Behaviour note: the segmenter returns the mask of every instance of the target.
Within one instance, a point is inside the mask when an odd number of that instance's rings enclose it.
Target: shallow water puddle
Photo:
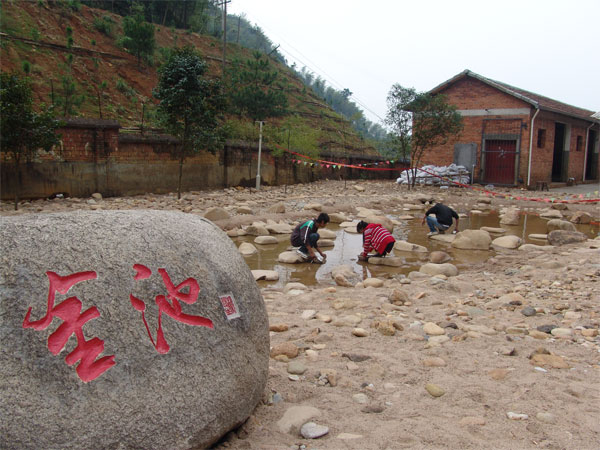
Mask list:
[[[306,285],[332,282],[330,274],[333,267],[343,264],[348,265],[364,278],[372,277],[387,278],[401,274],[407,275],[428,261],[429,253],[410,253],[393,250],[392,255],[403,259],[403,265],[399,267],[382,266],[359,262],[357,256],[362,250],[362,235],[348,232],[332,223],[326,228],[336,232],[335,246],[322,249],[327,255],[326,264],[282,264],[277,261],[279,255],[290,247],[289,235],[275,235],[279,244],[261,245],[254,243],[255,236],[247,236],[232,238],[237,247],[243,242],[253,243],[259,250],[257,254],[244,257],[250,269],[273,270],[279,272],[279,280],[275,282],[260,281],[258,285],[280,287],[289,282],[300,282]],[[451,263],[457,266],[459,270],[464,267],[484,262],[495,254],[494,250],[487,251],[459,250],[446,243],[429,239],[427,235],[428,229],[426,225],[421,226],[421,217],[410,220],[399,220],[402,225],[396,225],[393,234],[397,240],[403,240],[426,247],[430,251],[441,250],[447,252],[452,258]],[[497,211],[483,214],[473,214],[469,217],[460,219],[459,229],[478,229],[485,226],[506,229],[505,235],[516,235],[522,238],[524,243],[547,245],[547,241],[528,238],[532,234],[547,234],[547,220],[532,214],[522,215],[518,226],[500,225]],[[599,225],[574,225],[577,229],[592,238],[599,233]],[[397,220],[397,215],[388,215],[392,220]],[[491,234],[493,240],[502,235]]]

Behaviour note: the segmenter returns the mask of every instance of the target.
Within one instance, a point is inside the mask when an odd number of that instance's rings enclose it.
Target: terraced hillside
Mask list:
[[[158,81],[157,68],[164,59],[167,48],[193,45],[209,63],[211,76],[220,76],[222,72],[223,43],[213,37],[167,27],[155,26],[156,49],[151,64],[142,63],[138,68],[136,57],[126,52],[117,42],[122,35],[122,17],[106,11],[82,6],[77,10],[68,7],[67,2],[1,0],[1,70],[23,72],[23,65],[28,66],[37,105],[48,104],[62,92],[62,77],[69,73],[76,82],[76,96],[83,96],[83,102],[76,108],[78,116],[90,118],[101,118],[117,120],[123,127],[133,127],[144,126],[156,126],[154,113],[156,101],[151,94]],[[271,65],[277,69],[289,102],[289,116],[268,121],[265,131],[267,145],[271,137],[289,127],[290,117],[295,116],[295,123],[305,128],[318,131],[319,148],[332,153],[377,156],[376,149],[355,133],[349,123],[308,90],[288,67],[272,59]],[[249,119],[230,117],[228,121],[233,132],[232,139],[254,140],[257,135],[257,128]],[[234,43],[227,43],[226,64],[251,58],[253,52]],[[72,43],[68,42],[68,32],[72,32]]]

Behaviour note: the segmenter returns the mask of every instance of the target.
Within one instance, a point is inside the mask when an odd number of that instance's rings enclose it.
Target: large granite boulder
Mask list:
[[[561,219],[563,216],[561,212],[559,210],[548,208],[548,209],[544,210],[539,213],[540,217],[548,219]]]
[[[216,226],[200,216],[165,211],[82,211],[3,218],[0,228],[0,335],[2,342],[0,357],[0,432],[3,448],[35,449],[48,448],[115,448],[176,449],[205,448],[246,420],[263,396],[268,372],[269,345],[268,320],[261,294],[247,265],[230,239]]]
[[[441,251],[434,251],[429,255],[430,262],[436,264],[440,264],[445,263],[451,260],[451,259],[450,255],[445,252]]]
[[[342,213],[330,213],[329,215],[331,224],[332,223],[338,223],[338,224],[348,220],[346,216]]]
[[[416,244],[401,240],[397,240],[394,245],[394,249],[400,251],[406,252],[425,253],[429,250],[426,247]]]
[[[526,252],[533,251],[551,251],[554,247],[551,245],[546,245],[526,244],[522,244],[518,249],[518,250]]]
[[[220,207],[211,207],[205,212],[204,217],[209,220],[214,221],[222,220],[226,220],[231,218],[230,214],[224,209]]]
[[[568,221],[560,219],[552,219],[547,222],[547,231],[550,232],[556,230],[577,231],[575,225],[572,223]]]
[[[458,275],[458,271],[457,267],[452,264],[448,263],[437,264],[433,263],[427,263],[420,267],[419,271],[428,275],[434,276],[437,275],[442,274],[448,277],[454,276]]]
[[[319,239],[318,242],[319,248],[331,248],[335,246],[335,241],[330,239]]]
[[[515,249],[522,245],[522,240],[520,237],[513,235],[508,235],[506,236],[502,236],[495,239],[491,242],[492,247],[496,247],[510,249]]]
[[[322,211],[322,205],[319,203],[310,203],[304,205],[303,209],[306,210]]]
[[[251,271],[253,276],[256,281],[262,280],[271,281],[275,281],[279,280],[279,274],[277,271],[271,270],[253,270]]]
[[[450,244],[454,241],[457,235],[453,234],[439,234],[430,236],[429,235],[429,239],[445,243]]]
[[[270,213],[285,213],[286,211],[285,204],[281,202],[279,202],[269,207],[267,211]]]
[[[592,217],[589,213],[582,211],[577,211],[570,217],[570,222],[578,224],[588,224],[592,221]]]
[[[403,259],[398,257],[390,256],[385,257],[372,257],[368,258],[368,263],[370,264],[387,266],[392,267],[401,267],[403,264]]]
[[[266,227],[262,225],[256,223],[251,225],[250,225],[245,228],[247,235],[256,236],[266,236],[270,235],[270,234]]]
[[[270,236],[257,236],[254,240],[255,243],[261,245],[278,244],[279,241],[278,241],[276,237],[272,236],[268,235]]]
[[[319,229],[318,233],[321,239],[330,239],[335,240],[337,236],[336,232],[332,230],[325,228],[321,228],[323,229]]]
[[[480,250],[488,250],[492,240],[489,233],[483,230],[477,230],[467,229],[458,233],[452,243],[452,247],[461,249]]]
[[[385,228],[391,233],[393,232],[394,228],[394,224],[391,219],[385,216],[379,215],[368,215],[364,220],[368,223],[377,223],[381,225]]]
[[[340,286],[351,287],[355,286],[361,279],[359,275],[348,265],[341,265],[335,266],[332,270],[331,275],[336,284]]]
[[[295,251],[284,251],[278,255],[278,262],[290,264],[302,263],[305,260]]]
[[[520,221],[520,212],[518,209],[514,208],[509,208],[501,217],[499,222],[500,224],[509,225],[519,225]]]
[[[506,233],[506,230],[502,228],[490,227],[483,226],[483,227],[479,228],[491,234],[502,234]]]
[[[244,243],[241,243],[238,249],[241,254],[245,256],[254,255],[252,254],[258,253],[258,249],[252,244],[247,242],[242,242]]]
[[[268,232],[275,234],[291,234],[293,230],[293,229],[290,225],[282,223],[277,223],[273,224],[267,224],[265,227]]]
[[[548,235],[548,242],[553,246],[560,246],[569,244],[574,243],[584,242],[587,240],[587,236],[583,233],[577,231],[559,230],[553,230]]]

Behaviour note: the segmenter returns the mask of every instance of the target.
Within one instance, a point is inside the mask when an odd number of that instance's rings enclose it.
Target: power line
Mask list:
[[[319,69],[321,73],[313,69],[310,65],[303,62],[302,59],[296,56],[291,52],[280,47],[279,46],[280,51],[288,54],[291,58],[300,63],[314,73],[329,83],[332,87],[336,87],[340,90],[347,88],[342,84],[340,83],[322,69],[291,44],[255,19],[252,19],[256,24],[276,37],[299,54],[313,65]],[[365,110],[368,111],[383,122],[384,120],[381,116],[368,107],[357,97],[353,93],[350,97]],[[247,12],[245,16],[248,16]]]
[[[324,77],[318,72],[314,70],[311,66],[307,64],[287,50],[280,47],[279,50],[287,54],[291,57],[296,61],[300,63],[305,67],[307,67],[310,71],[314,73],[329,83],[333,87],[335,87],[334,83],[333,83],[325,77]],[[385,120],[375,112],[368,107],[359,99],[353,94],[349,97],[352,99],[360,106],[364,109],[368,111],[375,116],[381,121]],[[338,83],[339,89],[341,90],[345,89],[345,87]]]

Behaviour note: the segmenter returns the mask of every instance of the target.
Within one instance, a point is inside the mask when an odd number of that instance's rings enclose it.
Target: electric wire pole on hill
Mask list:
[[[227,3],[231,3],[231,0],[223,0],[217,4],[220,6],[223,6],[223,47],[222,76],[225,77],[226,58],[227,26]]]

